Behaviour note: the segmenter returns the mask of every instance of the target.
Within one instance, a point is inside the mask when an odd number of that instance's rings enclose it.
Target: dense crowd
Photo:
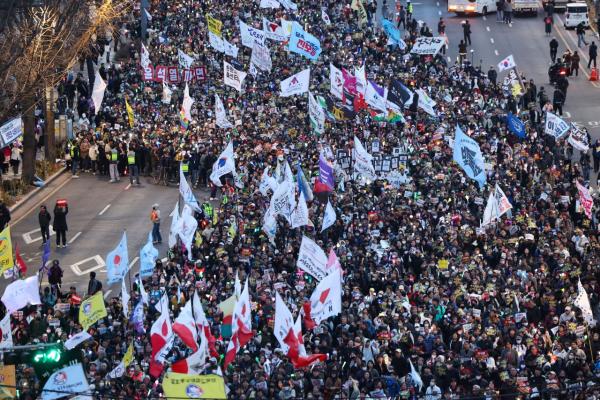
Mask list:
[[[366,1],[369,23],[361,27],[350,2],[301,0],[297,12],[258,8],[259,2],[185,0],[174,2],[153,0],[147,49],[153,65],[178,65],[177,50],[181,49],[207,70],[207,81],[190,83],[193,122],[182,131],[179,114],[184,84],[173,86],[170,104],[163,102],[163,84],[142,81],[139,64],[139,11],[135,11],[108,45],[117,51],[130,43],[128,58],[109,65],[100,46],[99,69],[108,85],[101,110],[91,111],[91,85],[83,75],[69,77],[62,86],[63,106],[76,114],[76,138],[65,148],[78,169],[108,176],[113,163],[122,177],[128,167],[128,154],[132,148],[142,176],[163,168],[177,181],[180,161],[189,162],[192,186],[212,190],[213,205],[196,214],[200,229],[189,259],[179,244],[169,250],[167,263],[158,262],[152,276],[143,283],[150,297],[142,334],[123,318],[120,298],[107,299],[108,316],[89,330],[94,339],[81,344],[84,368],[98,398],[147,399],[161,396],[161,382],[148,375],[151,349],[148,332],[158,313],[154,306],[166,290],[173,320],[195,291],[200,295],[220,356],[211,358],[205,372],[218,372],[229,341],[220,334],[223,317],[217,305],[232,295],[236,272],[251,288],[253,337],[223,374],[231,399],[457,398],[488,399],[503,398],[600,399],[600,379],[595,363],[600,356],[600,330],[585,323],[578,308],[573,307],[579,279],[588,292],[595,313],[599,298],[597,213],[589,220],[579,206],[575,181],[588,185],[593,165],[587,153],[575,161],[570,143],[544,134],[543,102],[534,82],[525,80],[523,93],[517,97],[497,76],[466,63],[447,64],[444,56],[411,56],[409,47],[419,35],[430,33],[414,23],[402,24],[406,50],[387,45],[387,36],[375,23],[375,1]],[[247,72],[251,50],[239,43],[238,18],[250,24],[263,20],[297,20],[321,41],[322,55],[311,67],[311,92],[329,93],[329,63],[352,70],[365,64],[368,78],[386,88],[396,78],[412,89],[423,88],[436,103],[437,118],[415,105],[407,105],[402,122],[379,121],[366,109],[346,120],[328,120],[324,135],[311,133],[306,96],[279,97],[279,81],[305,68],[310,62],[270,41],[273,72],[247,76],[243,94],[223,85],[223,55],[209,46],[205,13],[223,21],[223,37],[240,47],[239,64]],[[298,162],[314,184],[320,151],[351,151],[355,134],[366,145],[378,140],[380,153],[392,154],[394,147],[406,149],[405,169],[411,180],[397,188],[382,178],[371,182],[351,180],[351,171],[336,166],[336,189],[328,196],[338,215],[335,225],[319,233],[326,201],[317,197],[309,204],[310,218],[316,227],[292,228],[280,217],[274,244],[261,229],[269,198],[258,191],[264,169],[288,161],[295,173]],[[314,277],[297,271],[296,260],[303,233],[311,237],[327,252],[333,248],[344,270],[342,313],[311,330],[303,329],[306,352],[327,354],[327,360],[305,369],[295,369],[273,336],[275,290],[279,292],[296,316],[316,285]],[[47,288],[42,295],[43,306],[29,307],[12,319],[15,345],[63,340],[81,330],[76,318],[80,299],[98,289],[95,282],[87,293],[65,292],[59,298]],[[481,190],[452,159],[451,139],[458,124],[480,146],[486,162],[488,184]],[[244,189],[214,187],[208,178],[212,165],[230,139],[234,142],[237,168]],[[480,228],[487,194],[498,183],[514,208],[497,223]],[[237,128],[226,131],[215,126],[214,94],[218,92]],[[120,362],[132,338],[135,346],[133,362],[121,379],[106,379],[106,374]],[[30,368],[19,374],[22,398],[35,398],[36,380]],[[510,111],[526,123],[527,136],[521,140],[507,129],[506,116]],[[173,363],[191,353],[179,340],[166,358]],[[125,97],[134,109],[135,127],[129,128]],[[130,310],[140,301],[139,287],[134,282]],[[232,239],[229,227],[232,215],[236,217],[238,232]],[[422,379],[422,386],[411,377],[411,363]],[[321,7],[325,8],[332,25],[323,23]],[[70,307],[56,307],[57,301],[70,303]],[[119,158],[109,160],[114,148]]]

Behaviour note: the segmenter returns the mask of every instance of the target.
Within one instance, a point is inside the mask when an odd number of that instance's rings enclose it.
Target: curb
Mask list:
[[[67,169],[61,166],[60,170],[55,173],[48,178],[44,182],[44,187],[38,187],[33,190],[26,195],[15,204],[9,208],[11,214],[20,208],[29,200],[45,189],[48,185],[54,181],[61,175],[67,171]]]

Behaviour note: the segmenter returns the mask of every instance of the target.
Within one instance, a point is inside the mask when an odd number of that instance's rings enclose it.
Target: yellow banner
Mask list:
[[[208,26],[208,30],[214,34],[220,37],[222,34],[221,32],[223,23],[219,20],[215,18],[214,18],[207,14],[206,17],[207,22]]]
[[[164,377],[162,383],[164,393],[167,399],[226,399],[224,378],[214,374],[208,375],[192,375],[176,373],[167,373]]]
[[[133,128],[134,126],[134,112],[132,108],[126,99],[125,101],[126,109],[128,116],[128,117],[130,128]]]
[[[0,234],[0,260],[1,274],[10,269],[14,266],[13,253],[11,237],[10,226],[7,226]]]
[[[0,399],[11,399],[16,398],[16,382],[15,365],[5,365],[0,368]]]
[[[107,312],[106,310],[102,292],[100,291],[82,302],[80,307],[79,314],[79,322],[83,327],[85,331],[92,325],[100,319],[107,316]]]

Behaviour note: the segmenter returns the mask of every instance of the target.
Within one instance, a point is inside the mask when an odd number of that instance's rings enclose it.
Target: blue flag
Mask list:
[[[300,163],[298,161],[297,168],[297,180],[299,192],[304,196],[306,201],[312,201],[314,197],[312,190],[310,187],[301,167]]]
[[[50,257],[51,251],[50,245],[50,241],[48,240],[44,243],[43,247],[42,262],[40,267],[40,271],[45,271],[47,270],[46,265]]]
[[[330,163],[322,152],[319,159],[319,181],[324,184],[328,186],[331,190],[335,190],[334,172],[332,167]]]
[[[486,184],[486,174],[484,164],[484,160],[479,146],[477,142],[465,134],[457,124],[454,141],[453,154],[453,160],[461,166],[469,178],[476,180],[481,188]]]
[[[382,19],[382,24],[385,32],[391,42],[399,46],[401,50],[406,49],[406,43],[402,40],[401,35],[399,30],[394,23],[386,19]]]
[[[111,285],[122,280],[129,268],[129,264],[126,232],[124,232],[121,240],[115,249],[109,253],[106,258],[107,276],[108,284]]]
[[[141,278],[152,276],[156,261],[159,253],[157,249],[153,246],[152,239],[152,235],[150,232],[147,242],[140,251],[140,272],[139,274]]]
[[[526,136],[525,124],[517,117],[513,114],[510,111],[507,116],[507,125],[510,131],[521,139],[524,139]]]
[[[317,60],[322,50],[321,48],[320,41],[314,36],[304,31],[298,22],[293,22],[293,24],[290,39],[288,45],[288,50],[301,55],[313,61]]]

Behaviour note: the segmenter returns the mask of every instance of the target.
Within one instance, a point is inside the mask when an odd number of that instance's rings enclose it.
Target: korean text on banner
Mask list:
[[[261,30],[256,29],[251,27],[245,23],[240,19],[239,23],[242,42],[242,45],[248,47],[253,48],[255,42],[260,45],[264,45],[266,37],[266,33]]]
[[[232,87],[241,92],[242,84],[247,74],[245,72],[236,70],[232,65],[224,61],[224,84]]]
[[[76,394],[89,391],[89,386],[81,363],[65,367],[53,373],[48,379],[45,384],[41,394],[41,400],[52,400],[64,397],[70,394]]]
[[[79,311],[79,324],[86,330],[100,319],[107,316],[107,310],[106,310],[102,292],[100,291],[94,295],[90,297],[82,302]]]
[[[486,174],[484,166],[484,160],[478,143],[463,132],[459,126],[457,126],[454,140],[453,159],[466,173],[469,178],[476,180],[481,188],[486,184]]]
[[[411,50],[411,54],[428,55],[433,55],[437,54],[445,43],[445,39],[442,37],[419,37],[416,41]]]
[[[2,146],[5,147],[20,137],[23,133],[23,125],[21,117],[17,117],[7,122],[0,127],[0,135],[2,142]]]
[[[569,124],[556,115],[550,112],[546,112],[545,133],[553,136],[558,139],[565,135],[570,129]]]
[[[326,267],[328,258],[324,251],[311,239],[303,235],[297,262],[297,266],[320,281],[326,276],[327,267]]]
[[[288,45],[289,51],[299,54],[313,61],[317,60],[322,50],[320,42],[316,37],[304,31],[298,22],[293,22],[291,36]]]
[[[162,388],[167,399],[226,399],[225,388],[223,377],[214,374],[206,375],[190,375],[170,372],[165,375],[162,381]]]

